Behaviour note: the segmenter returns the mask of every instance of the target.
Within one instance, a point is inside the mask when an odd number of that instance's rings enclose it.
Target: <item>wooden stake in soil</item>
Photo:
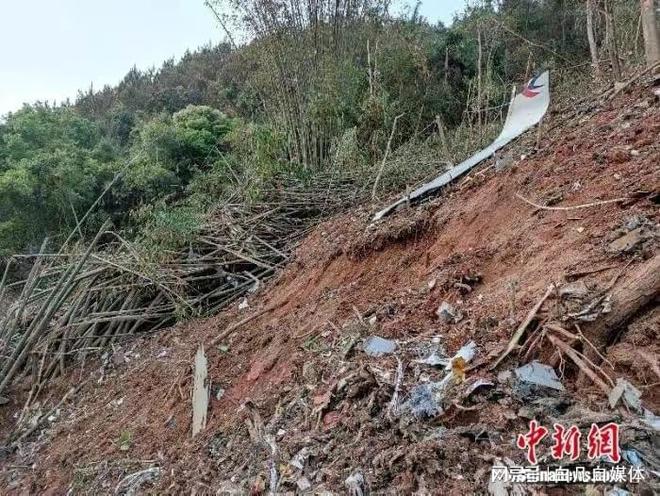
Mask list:
[[[207,380],[207,358],[206,358],[203,345],[200,345],[194,359],[194,379],[192,399],[192,407],[193,411],[192,418],[192,436],[194,437],[205,428],[206,422],[209,399],[209,384]]]

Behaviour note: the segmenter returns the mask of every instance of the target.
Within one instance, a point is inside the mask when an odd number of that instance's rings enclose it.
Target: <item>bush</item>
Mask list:
[[[118,197],[124,211],[168,197],[179,198],[195,176],[209,169],[227,150],[226,137],[233,127],[233,121],[217,110],[204,106],[189,106],[171,116],[162,114],[139,125],[135,131],[134,144],[131,149],[132,162],[125,172]]]
[[[147,206],[138,211],[134,212],[135,219],[141,227],[138,237],[138,246],[148,258],[162,261],[168,257],[168,253],[173,256],[186,247],[194,240],[202,226],[205,218],[204,211],[195,205],[181,205],[169,206],[162,202],[152,206]]]

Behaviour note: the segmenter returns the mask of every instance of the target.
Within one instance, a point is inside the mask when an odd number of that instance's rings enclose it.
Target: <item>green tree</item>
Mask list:
[[[15,113],[9,115],[0,133],[0,252],[7,253],[37,246],[45,235],[57,233],[75,226],[77,216],[82,215],[97,197],[105,182],[111,179],[117,167],[116,157],[112,146],[103,139],[97,125],[90,120],[80,117],[73,109],[66,107],[51,108],[45,105],[27,106]]]
[[[125,173],[118,197],[121,204],[117,207],[124,211],[163,197],[179,198],[192,179],[199,173],[207,170],[227,149],[226,138],[233,125],[233,121],[220,111],[206,106],[189,106],[171,116],[163,113],[138,126],[131,152],[134,159]]]

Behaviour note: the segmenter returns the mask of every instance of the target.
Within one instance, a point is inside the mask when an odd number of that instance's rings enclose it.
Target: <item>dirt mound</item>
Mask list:
[[[359,209],[318,226],[302,243],[293,262],[270,284],[249,299],[249,308],[232,308],[212,318],[190,322],[125,345],[69,370],[30,411],[20,412],[26,393],[17,386],[0,414],[7,440],[21,414],[25,424],[47,412],[69,388],[81,385],[44,423],[5,455],[2,466],[4,492],[99,494],[125,490],[132,483],[140,490],[161,493],[264,492],[275,479],[280,491],[348,491],[351,484],[361,490],[454,494],[486,491],[492,463],[506,457],[521,463],[525,454],[514,445],[515,433],[524,433],[529,417],[593,419],[606,410],[607,398],[573,363],[548,344],[525,343],[527,357],[512,353],[494,372],[489,369],[516,329],[550,284],[580,283],[564,298],[552,293],[533,322],[581,311],[587,301],[657,255],[659,211],[660,107],[648,87],[638,87],[589,113],[567,119],[555,114],[535,153],[531,136],[506,150],[513,162],[503,169],[488,162],[428,204],[398,212],[377,226],[369,226],[370,211]],[[608,347],[603,367],[610,378],[625,377],[642,392],[642,403],[652,411],[658,411],[658,310],[644,308]],[[446,377],[445,369],[420,362],[432,355],[450,357],[471,340],[476,344],[476,358],[456,373],[465,375],[438,412],[426,418],[404,413],[421,386]],[[228,325],[268,308],[207,349],[211,398],[205,432],[191,440],[191,360],[200,342],[209,345]],[[559,396],[534,398],[511,394],[510,380],[502,373],[534,358],[554,364],[567,391]],[[397,341],[397,352],[373,357],[362,351],[363,342],[370,334]],[[615,408],[606,414],[621,421],[634,414]],[[578,209],[561,208],[623,198],[619,201]],[[136,482],[124,477],[151,468]],[[631,443],[640,437],[632,431],[624,440]]]

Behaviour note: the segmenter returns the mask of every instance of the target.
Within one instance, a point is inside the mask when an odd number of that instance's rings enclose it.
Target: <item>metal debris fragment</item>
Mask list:
[[[641,398],[642,393],[638,389],[625,379],[621,378],[617,378],[616,385],[611,391],[608,397],[610,408],[614,408],[622,397],[625,403],[634,410],[640,412],[642,411]]]
[[[632,231],[636,229],[645,225],[652,225],[648,218],[642,215],[631,215],[625,219],[623,226],[627,231]]]
[[[430,355],[423,359],[418,359],[414,361],[417,363],[423,364],[431,366],[446,366],[451,360],[447,357],[443,357],[439,355],[437,351],[433,351]]]
[[[622,449],[622,455],[623,459],[632,465],[637,466],[642,466],[643,464],[642,460],[638,452],[633,449]]]
[[[452,369],[452,364],[455,363],[458,359],[462,359],[466,363],[470,362],[474,357],[476,353],[477,347],[475,341],[471,341],[461,347],[455,355],[451,358],[450,363],[446,365],[446,370]]]
[[[580,280],[575,282],[565,284],[560,287],[558,291],[560,297],[568,299],[580,299],[585,297],[589,294],[589,290],[584,281]]]
[[[427,197],[466,172],[476,165],[493,155],[497,151],[531,127],[539,122],[545,114],[550,103],[549,78],[549,72],[547,71],[530,80],[527,86],[531,85],[538,90],[534,93],[540,96],[532,99],[521,93],[512,99],[509,106],[509,111],[500,135],[488,146],[439,176],[433,180],[419,187],[394,203],[386,207],[374,215],[373,222],[377,221],[403,205],[408,205]]]
[[[602,314],[611,312],[612,305],[610,293],[608,295],[595,298],[584,306],[580,311],[572,313],[567,313],[566,317],[586,322],[591,322],[597,319]]]
[[[436,392],[442,388],[441,383],[437,382],[431,382],[415,386],[410,392],[407,400],[403,405],[403,410],[411,412],[415,417],[422,418],[434,417],[443,411],[436,399]]]
[[[478,379],[469,385],[464,395],[466,397],[470,396],[473,392],[480,388],[487,387],[494,387],[494,383],[485,379]]]
[[[630,492],[624,489],[616,487],[614,487],[605,493],[605,496],[631,496]]]
[[[160,476],[161,470],[159,467],[152,467],[136,472],[127,476],[121,480],[115,489],[115,495],[132,496],[138,493],[142,485],[148,482],[151,482]]]
[[[308,447],[303,447],[289,462],[290,465],[299,470],[303,470],[307,461],[311,455],[311,452]]]
[[[436,315],[443,321],[447,323],[458,323],[463,317],[462,313],[447,302],[443,301],[440,305],[436,311]]]
[[[519,381],[525,383],[554,389],[560,391],[564,391],[564,387],[559,380],[553,368],[537,361],[534,361],[516,369],[515,370],[515,374]]]
[[[350,496],[366,496],[366,488],[365,479],[363,475],[360,471],[357,471],[354,473],[345,480],[345,485],[347,489]]]
[[[644,415],[642,421],[657,431],[660,431],[660,417],[656,415],[648,409],[643,409]]]
[[[465,380],[465,374],[466,364],[473,359],[476,353],[476,345],[472,340],[459,350],[449,361],[445,367],[448,372],[442,380],[438,382],[429,382],[415,386],[410,392],[407,400],[402,406],[402,412],[410,411],[416,417],[432,417],[442,413],[444,400],[453,386],[460,383]]]
[[[363,344],[363,351],[368,355],[376,357],[386,354],[393,353],[397,347],[396,342],[377,336],[373,335],[366,338]]]

